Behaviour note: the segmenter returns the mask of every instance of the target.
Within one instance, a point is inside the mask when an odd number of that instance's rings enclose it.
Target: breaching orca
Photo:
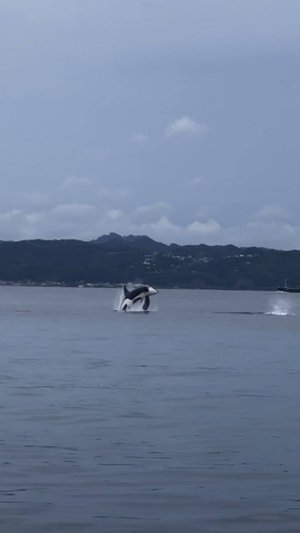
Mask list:
[[[150,302],[150,295],[157,294],[158,291],[152,287],[148,285],[140,285],[136,287],[132,290],[129,290],[125,284],[123,288],[124,296],[120,308],[121,311],[125,311],[133,306],[136,302],[141,301],[142,303],[142,308],[145,312],[149,308]]]

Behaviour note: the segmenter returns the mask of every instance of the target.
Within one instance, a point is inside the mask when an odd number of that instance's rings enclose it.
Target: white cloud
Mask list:
[[[195,213],[195,216],[196,220],[203,219],[201,220],[210,218],[211,214],[211,210],[208,206],[204,205],[202,205],[198,207]]]
[[[70,175],[62,183],[61,188],[62,190],[71,189],[84,186],[89,186],[93,184],[93,182],[90,178],[83,176]]]
[[[141,231],[141,234],[145,234],[148,235],[156,240],[161,241],[168,243],[173,242],[182,242],[185,233],[184,228],[171,222],[166,216],[163,216],[157,220],[153,222],[142,224],[140,226],[136,225],[136,229],[139,227]]]
[[[184,226],[171,222],[167,216],[163,216],[153,222],[140,225],[141,232],[150,236],[155,239],[168,243],[173,242],[180,244],[198,244],[201,242],[210,242],[221,229],[220,225],[215,221],[209,220],[205,223],[201,223],[198,221],[194,221],[186,226]]]
[[[289,249],[300,248],[300,226],[297,224],[292,224],[288,219],[288,214],[284,209],[277,205],[266,205],[251,216],[245,223],[238,226],[224,228],[222,244],[232,242],[233,244],[245,246],[262,246],[270,248]]]
[[[293,226],[291,224],[280,221],[269,221],[251,221],[246,224],[245,228],[243,228],[246,241],[252,243],[252,245],[279,248],[293,248],[295,247],[300,248],[300,226],[297,225]]]
[[[111,209],[107,211],[107,217],[109,220],[116,221],[123,217],[124,214],[123,211],[122,211],[118,209]]]
[[[93,180],[89,177],[82,175],[70,175],[64,179],[61,184],[57,191],[52,194],[52,205],[59,204],[64,204],[69,205],[74,204],[85,204],[94,203],[96,192],[96,185]]]
[[[149,236],[156,240],[168,243],[175,242],[181,244],[198,244],[201,242],[213,243],[217,232],[221,230],[220,226],[214,221],[207,221],[207,223],[200,223],[196,220],[186,227],[173,222],[165,215],[151,221],[137,222],[130,212],[128,215],[123,214],[121,219],[109,220],[107,216],[103,217],[98,226],[99,234],[114,231],[121,234],[132,234],[139,235],[144,234]]]
[[[300,249],[300,225],[297,224],[293,225],[281,220],[251,220],[239,226],[224,227],[219,235],[220,239],[218,241],[219,244],[226,244],[231,243],[240,246],[260,246],[268,248],[285,249],[285,250],[296,249]]]
[[[280,207],[276,205],[266,205],[258,212],[256,214],[254,218],[256,219],[271,220],[284,219],[287,217],[287,213]]]
[[[97,191],[97,195],[99,199],[106,200],[108,199],[113,200],[127,197],[129,193],[128,190],[120,187],[112,187],[100,186]]]
[[[54,207],[49,213],[51,216],[60,217],[80,217],[84,216],[94,210],[95,206],[91,204],[81,203],[83,204],[77,203],[71,204],[61,204]]]
[[[148,137],[145,134],[141,133],[134,133],[130,139],[130,143],[131,142],[135,144],[144,144],[148,141]]]
[[[172,210],[172,206],[169,203],[162,201],[143,206],[139,206],[132,214],[134,220],[139,221],[142,223],[154,221],[168,213]]]
[[[50,208],[36,209],[13,209],[0,212],[0,239],[7,240],[15,240],[35,238],[51,239],[56,238],[74,238],[86,240],[90,240],[102,234],[112,231],[122,234],[145,234],[157,240],[168,243],[173,242],[180,244],[226,244],[231,243],[241,246],[262,246],[286,249],[300,248],[300,225],[291,223],[280,216],[283,212],[281,208],[266,206],[243,224],[231,226],[223,226],[216,220],[210,216],[205,208],[197,216],[191,217],[189,223],[181,224],[176,221],[176,213],[174,209],[169,203],[162,201],[147,205],[140,206],[134,210],[119,209],[113,201],[107,201],[105,206],[100,203],[82,202],[59,203]]]
[[[195,234],[199,234],[204,236],[207,235],[212,235],[220,232],[221,228],[221,227],[218,222],[212,219],[210,219],[205,222],[195,221],[188,225],[187,228],[188,231]]]
[[[179,136],[195,136],[204,137],[207,135],[209,128],[205,123],[199,123],[187,116],[182,117],[177,119],[167,126],[165,133],[165,138],[168,139]]]
[[[22,211],[18,209],[14,209],[0,214],[0,224],[4,223],[11,222],[15,219],[20,217],[21,214],[22,216]]]
[[[21,239],[26,238],[23,229],[24,229],[23,224],[23,211],[18,209],[15,209],[1,213],[0,214],[0,239],[3,240]]]
[[[93,229],[97,220],[98,213],[94,205],[90,204],[75,204],[59,204],[49,210],[26,213],[23,220],[23,231],[26,235],[26,238],[92,238],[93,234]]]

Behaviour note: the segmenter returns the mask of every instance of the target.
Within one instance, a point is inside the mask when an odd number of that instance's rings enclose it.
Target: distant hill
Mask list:
[[[111,233],[108,235],[104,235],[100,237],[94,241],[98,244],[106,246],[110,248],[119,247],[129,247],[141,250],[146,252],[165,251],[168,247],[167,245],[156,241],[145,235],[139,236],[130,235],[128,236],[121,236],[115,233]]]
[[[284,251],[255,247],[237,247],[232,245],[220,246],[163,244],[145,236],[122,236],[115,233],[110,233],[90,242],[75,240],[31,240],[15,242],[11,241],[0,241],[0,283],[6,283],[81,285],[92,285],[107,286],[120,284],[128,281],[149,283],[159,287],[230,289],[273,289],[282,284],[286,277],[290,286],[300,286],[300,250]]]

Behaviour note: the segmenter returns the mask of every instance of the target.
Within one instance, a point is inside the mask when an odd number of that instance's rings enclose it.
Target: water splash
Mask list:
[[[124,293],[123,288],[120,288],[117,292],[114,299],[113,308],[114,311],[118,311],[118,313],[121,309],[121,305],[124,297]]]
[[[293,316],[296,314],[292,312],[292,303],[290,297],[287,295],[279,295],[273,297],[270,302],[271,309],[268,312],[264,313],[268,315],[283,316],[287,316],[291,315]]]

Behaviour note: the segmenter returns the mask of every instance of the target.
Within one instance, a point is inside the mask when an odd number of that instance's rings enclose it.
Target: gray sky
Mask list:
[[[300,1],[295,0],[27,0],[0,0],[0,158],[1,180],[0,213],[0,239],[47,238],[74,238],[91,239],[108,232],[146,234],[163,242],[254,245],[284,248],[300,248],[299,173],[300,73]]]

